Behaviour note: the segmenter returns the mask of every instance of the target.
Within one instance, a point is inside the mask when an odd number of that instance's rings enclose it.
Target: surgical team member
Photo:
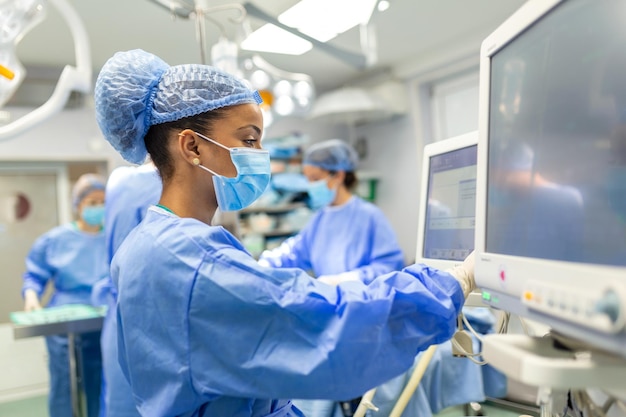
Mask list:
[[[378,276],[401,269],[404,265],[403,255],[391,226],[379,208],[355,195],[351,191],[358,181],[355,174],[358,163],[358,156],[355,150],[341,139],[332,139],[315,144],[306,150],[303,157],[303,173],[310,182],[309,197],[313,206],[320,209],[300,233],[288,239],[276,249],[263,252],[258,260],[261,265],[276,267],[295,267],[311,271],[323,282],[334,284],[348,280],[359,280],[368,284]],[[342,416],[341,409],[349,416],[359,401],[343,401],[340,406],[336,402],[327,400],[300,400],[295,402],[308,417]]]
[[[72,304],[90,304],[92,286],[106,275],[108,268],[106,260],[104,234],[103,230],[105,189],[105,179],[97,174],[85,174],[78,179],[72,190],[73,207],[78,217],[76,221],[58,226],[39,237],[35,242],[26,259],[26,271],[23,276],[23,293],[26,311],[41,309],[40,300],[48,281],[52,281],[55,290],[47,306],[51,307]],[[73,417],[72,413],[67,336],[61,335],[46,336],[49,361],[50,382],[49,403],[49,417]],[[76,346],[80,353],[82,375],[87,401],[88,417],[97,417],[98,413],[102,368],[100,345],[100,331],[80,334]]]
[[[355,195],[351,191],[357,181],[355,173],[358,162],[356,151],[343,141],[338,139],[332,139],[314,145],[307,149],[303,158],[303,173],[310,182],[309,195],[314,206],[321,208],[299,234],[286,240],[282,245],[271,251],[266,251],[261,254],[259,261],[262,265],[276,267],[296,267],[311,271],[324,282],[335,283],[346,280],[360,280],[367,284],[380,275],[393,271],[399,270],[404,266],[403,255],[391,226],[379,208]]]
[[[367,285],[357,280],[330,286],[295,268],[276,269],[260,266],[231,234],[221,227],[211,226],[211,220],[218,207],[223,211],[244,209],[262,194],[270,180],[269,152],[261,149],[263,125],[259,94],[235,77],[208,66],[194,64],[171,66],[148,52],[137,50],[117,53],[105,63],[95,84],[96,117],[106,139],[130,162],[141,163],[149,153],[163,180],[163,191],[158,205],[151,207],[143,221],[127,237],[114,256],[110,274],[119,291],[117,309],[120,364],[131,385],[141,416],[303,416],[288,398],[352,398],[408,369],[418,351],[451,338],[464,298],[473,287],[473,256],[451,273],[413,265],[401,271],[380,276]]]
[[[105,236],[107,260],[110,264],[114,254],[130,231],[145,217],[148,207],[158,202],[162,189],[162,184],[156,168],[152,162],[136,167],[127,166],[116,168],[109,177],[106,187],[106,197]],[[117,291],[108,275],[96,285],[93,295],[96,303],[109,306],[104,320],[101,339],[103,367],[103,377],[102,396],[100,417],[139,417],[129,384],[123,374],[118,361],[116,307]]]

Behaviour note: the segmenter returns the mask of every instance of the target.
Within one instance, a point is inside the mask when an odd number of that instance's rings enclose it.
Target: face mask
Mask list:
[[[91,226],[102,226],[104,223],[105,208],[104,205],[100,205],[96,206],[88,206],[82,209],[82,218],[84,222]]]
[[[229,148],[215,141],[196,132],[197,135],[229,151],[231,159],[237,171],[237,176],[233,178],[224,177],[216,173],[210,169],[202,165],[197,165],[201,168],[213,174],[213,180],[218,206],[222,211],[234,211],[243,209],[253,203],[257,198],[261,196],[269,184],[271,176],[269,151],[265,150],[239,147],[233,148]]]
[[[311,182],[307,191],[310,201],[310,206],[315,209],[323,207],[328,205],[335,200],[337,189],[329,189],[326,179]]]
[[[607,180],[607,194],[609,205],[617,214],[622,221],[626,222],[626,167],[617,167],[609,170],[609,174]]]

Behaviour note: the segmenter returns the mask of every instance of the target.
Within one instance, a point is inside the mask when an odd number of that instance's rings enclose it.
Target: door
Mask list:
[[[61,223],[69,220],[69,196],[66,165],[42,164],[33,163],[23,164],[0,163],[0,315],[0,323],[9,322],[9,312],[23,310],[23,301],[21,296],[22,276],[25,270],[25,258],[35,240],[42,234]]]

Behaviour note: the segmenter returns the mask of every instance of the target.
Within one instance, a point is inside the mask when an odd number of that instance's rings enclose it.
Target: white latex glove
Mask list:
[[[25,304],[24,309],[26,312],[31,311],[38,310],[42,309],[38,296],[35,290],[27,289],[24,293]]]
[[[453,277],[457,279],[461,286],[465,297],[466,297],[476,288],[474,276],[474,267],[475,263],[474,258],[474,250],[466,258],[461,265],[456,266],[453,268],[447,270]]]
[[[359,274],[356,270],[333,275],[322,275],[318,277],[318,280],[327,284],[332,285],[337,285],[342,282],[351,281],[359,281]]]

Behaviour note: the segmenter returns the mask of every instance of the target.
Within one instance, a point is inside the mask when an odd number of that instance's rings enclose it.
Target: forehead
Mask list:
[[[99,201],[103,201],[105,197],[105,193],[104,190],[96,189],[98,190],[93,190],[84,195],[85,196],[81,199],[81,203],[83,201],[95,201],[93,200]]]
[[[250,103],[243,104],[229,107],[226,108],[226,116],[224,121],[230,124],[231,123],[235,125],[254,125],[263,131],[263,116],[259,105]],[[215,126],[218,127],[219,123]]]
[[[311,165],[306,164],[302,166],[303,173],[307,178],[311,180],[322,179],[328,176],[329,172],[319,167]]]

